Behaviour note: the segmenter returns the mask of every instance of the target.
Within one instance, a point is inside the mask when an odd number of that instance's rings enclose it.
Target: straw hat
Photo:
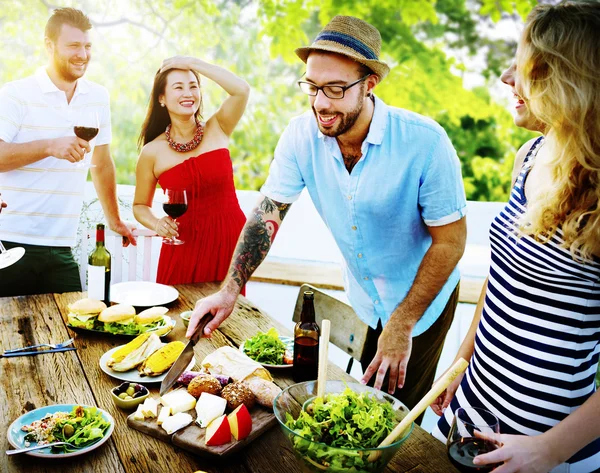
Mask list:
[[[378,30],[367,22],[351,16],[335,16],[317,36],[310,47],[299,48],[294,51],[305,64],[309,55],[312,51],[324,51],[336,53],[346,56],[370,68],[382,80],[389,72],[389,67],[386,63],[379,60],[381,49],[381,36]]]

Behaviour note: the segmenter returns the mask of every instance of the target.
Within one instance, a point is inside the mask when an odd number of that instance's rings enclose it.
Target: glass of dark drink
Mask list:
[[[88,107],[84,107],[79,114],[76,124],[74,127],[74,132],[77,137],[88,142],[95,138],[99,132],[99,117],[97,111]],[[86,155],[82,161],[75,163],[75,167],[87,168],[94,167],[96,166],[86,162]]]
[[[498,448],[498,444],[490,435],[500,433],[498,418],[491,412],[481,408],[466,407],[456,409],[453,421],[447,441],[447,448],[449,459],[458,470],[465,473],[472,472],[490,472],[499,465],[495,464],[481,465],[475,465],[472,460],[478,455],[490,452]]]
[[[174,220],[181,216],[186,212],[188,207],[187,194],[185,189],[166,189],[165,192],[167,199],[163,204],[163,209],[167,215],[169,215]],[[185,242],[175,237],[163,239],[163,244],[174,245],[180,245]]]

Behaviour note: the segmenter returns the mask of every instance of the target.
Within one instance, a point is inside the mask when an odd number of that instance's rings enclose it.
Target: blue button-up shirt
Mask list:
[[[375,329],[379,320],[385,325],[394,309],[404,299],[412,285],[420,264],[432,241],[426,226],[447,225],[465,216],[466,202],[458,157],[444,130],[436,122],[412,112],[388,106],[375,97],[375,108],[368,134],[362,146],[362,157],[348,174],[336,138],[324,136],[318,129],[315,117],[310,111],[292,120],[280,138],[267,180],[260,192],[277,202],[291,203],[298,199],[302,190],[306,187],[317,210],[330,230],[345,260],[344,275],[347,296],[357,314],[366,323]],[[456,267],[447,282],[415,326],[412,336],[417,336],[429,328],[440,315],[460,278]]]

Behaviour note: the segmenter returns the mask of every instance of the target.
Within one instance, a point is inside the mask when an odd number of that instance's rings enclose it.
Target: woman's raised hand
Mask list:
[[[163,60],[160,71],[161,73],[167,70],[173,69],[192,70],[198,70],[199,59],[191,56],[183,56],[177,55]]]

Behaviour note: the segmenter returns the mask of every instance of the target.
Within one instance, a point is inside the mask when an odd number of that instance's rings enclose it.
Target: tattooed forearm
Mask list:
[[[260,213],[263,215],[272,214],[276,215],[276,211],[278,212],[279,220],[282,221],[289,210],[292,204],[281,203],[274,201],[267,197],[265,197],[260,203],[258,207],[254,211],[256,216]]]
[[[265,258],[272,244],[281,222],[292,204],[279,203],[265,197],[254,210],[252,215],[245,225],[235,251],[230,269],[230,277],[241,289],[247,282],[253,273]]]

